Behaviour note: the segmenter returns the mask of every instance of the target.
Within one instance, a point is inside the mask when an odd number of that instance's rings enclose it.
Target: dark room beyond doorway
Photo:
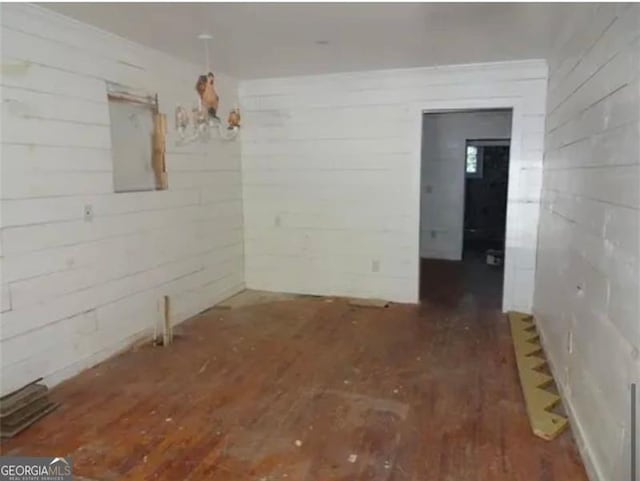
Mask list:
[[[488,250],[504,252],[509,164],[509,140],[499,141],[467,141],[467,163],[466,167],[464,221],[463,246],[463,257],[473,253],[484,253]],[[469,153],[475,153],[476,161],[475,166],[469,163]]]
[[[501,306],[503,286],[510,143],[513,112],[509,109],[477,110],[435,112],[423,114],[421,177],[420,230],[420,287],[421,299],[434,301],[434,296],[440,298],[437,279],[451,278],[450,287],[457,284],[456,294],[444,296],[455,304],[470,295],[479,302],[497,307]]]

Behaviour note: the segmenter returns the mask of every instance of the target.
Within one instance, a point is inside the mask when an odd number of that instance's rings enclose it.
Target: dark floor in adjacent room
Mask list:
[[[168,348],[143,346],[108,361],[60,385],[52,394],[63,406],[19,436],[3,443],[2,454],[71,455],[78,475],[100,480],[312,481],[570,481],[587,479],[570,432],[549,443],[532,436],[520,390],[507,321],[500,312],[501,272],[476,260],[467,262],[425,261],[422,267],[422,305],[392,305],[386,309],[352,307],[343,299],[309,298],[224,310],[214,308],[180,326],[182,335]]]

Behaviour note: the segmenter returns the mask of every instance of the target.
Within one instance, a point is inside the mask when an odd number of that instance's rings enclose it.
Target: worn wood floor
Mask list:
[[[569,431],[553,442],[542,441],[531,434],[520,390],[507,321],[499,312],[500,275],[486,266],[432,262],[424,264],[422,288],[426,298],[421,306],[393,305],[387,309],[354,308],[342,299],[309,298],[228,310],[211,310],[185,323],[182,336],[169,349],[146,346],[111,359],[54,389],[54,397],[63,404],[60,409],[2,446],[3,454],[71,455],[78,475],[97,480],[318,481],[562,481],[587,480]]]

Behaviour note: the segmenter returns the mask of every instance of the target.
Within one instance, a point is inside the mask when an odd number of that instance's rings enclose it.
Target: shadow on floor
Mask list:
[[[502,304],[503,272],[503,267],[487,265],[484,253],[476,250],[466,250],[462,261],[454,261],[434,259],[421,259],[420,274],[420,298],[422,302],[445,307],[455,307],[466,298],[472,300],[483,308],[494,309],[500,309]]]

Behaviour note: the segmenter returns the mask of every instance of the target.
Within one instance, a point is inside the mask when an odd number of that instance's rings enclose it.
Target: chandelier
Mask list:
[[[198,95],[195,105],[189,109],[181,105],[176,106],[175,117],[176,129],[180,138],[175,142],[179,145],[185,145],[197,141],[206,142],[215,137],[228,141],[236,138],[239,132],[240,124],[240,112],[237,107],[231,110],[228,116],[226,128],[218,115],[219,97],[215,89],[215,77],[209,67],[209,41],[213,38],[208,34],[201,34],[197,37],[204,42],[205,60],[205,74],[199,76],[195,88]]]

